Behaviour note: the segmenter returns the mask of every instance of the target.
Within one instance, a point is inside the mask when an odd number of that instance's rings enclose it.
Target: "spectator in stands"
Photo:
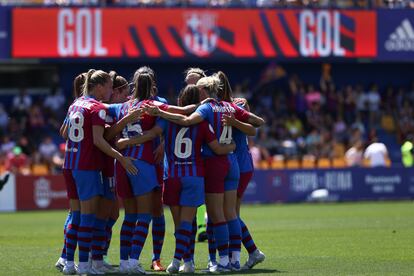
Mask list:
[[[345,142],[347,133],[347,126],[341,115],[338,115],[336,120],[333,125],[333,134],[335,139],[340,142],[343,143]]]
[[[366,96],[367,106],[368,104],[369,116],[369,121],[373,128],[378,126],[379,117],[380,113],[380,108],[381,98],[378,91],[378,86],[375,84],[373,84],[370,89]]]
[[[306,147],[307,152],[312,155],[316,157],[320,156],[319,155],[319,150],[321,145],[322,139],[320,132],[317,128],[314,128],[306,137],[305,139]]]
[[[17,147],[14,147],[12,152],[9,153],[6,162],[6,170],[16,174],[23,174],[27,173],[27,169],[29,165],[29,160],[27,156],[23,153],[20,147],[16,146]]]
[[[345,154],[345,158],[346,164],[350,167],[357,167],[362,166],[363,158],[363,144],[361,140],[355,142],[352,147],[347,150]]]
[[[43,113],[39,105],[33,105],[31,109],[30,107],[28,126],[30,131],[31,130],[35,130],[37,132],[44,130],[45,126],[46,126],[45,119],[43,115]]]
[[[47,96],[43,104],[43,106],[53,113],[54,114],[58,114],[59,110],[61,109],[65,102],[65,98],[61,90],[56,87],[55,86],[52,90],[51,94]]]
[[[387,160],[389,160],[387,147],[382,143],[378,142],[377,138],[375,136],[372,140],[371,144],[367,147],[364,153],[364,158],[368,160],[369,162],[370,167],[383,167],[387,166]]]
[[[0,145],[0,150],[2,153],[9,154],[13,149],[16,145],[15,141],[14,141],[9,137],[11,136],[6,135],[4,137],[3,135],[3,140],[1,146]]]
[[[27,115],[32,104],[32,99],[27,93],[25,89],[21,89],[18,95],[17,95],[13,98],[12,107],[12,115],[22,127],[25,125]]]
[[[355,119],[356,111],[356,104],[357,100],[356,93],[350,84],[345,87],[344,100],[344,116],[345,122],[349,125],[353,123]]]
[[[58,152],[58,149],[56,145],[50,136],[46,136],[43,140],[41,144],[39,146],[38,150],[40,154],[41,160],[45,163],[49,165],[52,165],[52,159],[54,155]]]
[[[30,156],[32,155],[34,151],[34,147],[30,140],[25,136],[22,136],[18,138],[17,146],[19,146],[22,150],[22,151],[25,155]]]
[[[302,135],[303,131],[303,125],[302,123],[297,116],[293,113],[291,113],[289,117],[288,117],[286,121],[285,126],[289,133],[293,138],[296,138]]]
[[[320,87],[322,92],[327,93],[328,91],[335,90],[335,86],[333,78],[331,74],[331,65],[326,63],[322,65],[322,71],[320,81]]]

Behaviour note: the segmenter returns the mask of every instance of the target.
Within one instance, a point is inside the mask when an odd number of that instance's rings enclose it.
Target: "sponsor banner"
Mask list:
[[[63,209],[68,208],[68,202],[66,188],[63,175],[37,176],[22,176],[16,176],[16,204],[17,210],[51,209]]]
[[[414,60],[414,11],[410,10],[378,10],[378,45],[379,59],[384,60]]]
[[[16,209],[16,197],[15,180],[15,176],[12,174],[10,174],[8,180],[3,187],[0,192],[0,212],[6,212],[15,211]],[[4,174],[0,174],[0,179],[4,180],[5,179],[6,173],[2,173]]]
[[[9,11],[11,11],[7,8],[0,8],[0,59],[5,59],[10,57],[10,43],[9,24]]]
[[[386,199],[403,199],[414,198],[414,172],[412,169],[402,168],[380,169],[353,168],[351,169],[333,169],[325,170],[321,169],[313,170],[293,170],[267,171],[257,170],[253,178],[246,191],[244,202],[291,202],[314,201],[318,200],[335,201],[379,200]]]
[[[238,9],[167,9],[81,8],[14,8],[12,14],[12,58],[108,58],[187,59],[191,58],[202,59],[230,59],[234,58],[247,59],[276,58],[280,59],[315,58],[375,58],[377,54],[376,11],[340,10],[294,10],[284,9],[280,10]]]

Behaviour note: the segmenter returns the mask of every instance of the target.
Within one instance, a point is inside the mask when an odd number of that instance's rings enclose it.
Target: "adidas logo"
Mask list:
[[[405,51],[414,51],[414,31],[413,27],[408,19],[406,17],[396,29],[393,33],[390,34],[389,38],[385,43],[385,48],[389,51],[398,51],[396,52]]]

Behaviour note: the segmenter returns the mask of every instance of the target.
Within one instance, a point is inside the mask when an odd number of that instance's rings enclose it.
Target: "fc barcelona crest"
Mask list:
[[[214,51],[217,45],[217,41],[219,34],[219,30],[216,23],[217,19],[217,15],[215,13],[207,12],[192,12],[190,13],[184,13],[184,23],[183,38],[186,49],[191,53],[197,56],[202,57],[207,56]]]

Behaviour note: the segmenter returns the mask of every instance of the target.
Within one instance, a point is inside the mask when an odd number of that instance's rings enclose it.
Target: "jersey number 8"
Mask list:
[[[74,142],[81,142],[84,138],[84,129],[83,131],[84,118],[83,114],[80,112],[75,112],[70,115],[69,120],[70,122],[68,135],[70,140]]]

